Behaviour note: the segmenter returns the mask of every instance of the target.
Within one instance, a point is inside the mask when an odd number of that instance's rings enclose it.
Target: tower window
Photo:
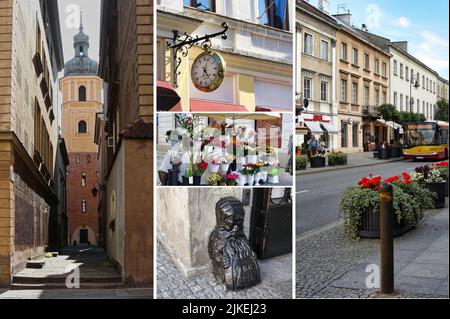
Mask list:
[[[81,179],[81,183],[82,187],[86,187],[86,173],[84,172],[83,171]]]
[[[82,213],[86,213],[87,211],[87,202],[85,198],[83,198],[81,204],[81,211]]]
[[[86,121],[80,121],[78,124],[78,132],[79,134],[83,134],[87,133],[87,125]]]
[[[86,101],[86,87],[84,86],[80,86],[79,89],[79,101],[84,102],[82,101]]]

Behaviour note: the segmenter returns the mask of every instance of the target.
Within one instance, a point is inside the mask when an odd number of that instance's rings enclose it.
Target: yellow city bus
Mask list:
[[[449,126],[448,122],[436,121],[429,121],[425,122],[404,123],[404,137],[403,158],[406,159],[421,160],[426,159],[428,160],[448,158],[448,154]]]

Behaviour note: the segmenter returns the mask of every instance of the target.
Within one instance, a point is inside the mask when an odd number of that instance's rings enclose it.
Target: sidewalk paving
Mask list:
[[[160,299],[292,299],[292,255],[290,254],[264,260],[258,260],[260,268],[262,282],[258,285],[252,288],[240,291],[234,292],[227,291],[224,285],[217,283],[212,272],[206,274],[187,278],[182,275],[173,263],[171,259],[162,246],[158,244],[157,273],[157,298]]]
[[[297,298],[375,298],[382,297],[378,294],[379,288],[366,288],[366,279],[369,274],[365,271],[368,265],[380,265],[380,253],[379,240],[373,239],[362,239],[358,241],[352,241],[345,238],[343,232],[343,223],[339,222],[318,230],[307,233],[297,238],[297,257],[296,292]],[[447,204],[446,208],[427,212],[427,216],[417,229],[411,231],[395,240],[394,244],[395,294],[391,298],[449,298],[449,292],[449,213]]]
[[[127,288],[125,289],[62,289],[40,290],[0,290],[0,299],[153,299],[153,288]]]
[[[383,164],[393,162],[403,161],[403,158],[393,158],[386,160],[381,160],[373,157],[373,152],[362,152],[360,153],[353,153],[347,154],[347,165],[331,166],[327,166],[320,168],[310,168],[310,164],[308,162],[308,166],[306,170],[297,170],[296,173],[298,175],[304,175],[332,171],[347,169],[358,167],[370,166]]]

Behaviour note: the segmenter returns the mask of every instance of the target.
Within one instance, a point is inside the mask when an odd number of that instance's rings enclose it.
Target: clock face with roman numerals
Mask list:
[[[225,70],[225,65],[224,61],[221,56],[217,53],[208,51],[205,51],[197,57],[193,63],[191,71],[191,75],[192,81],[195,87],[199,90],[203,92],[211,92],[216,90],[222,83],[224,78]]]

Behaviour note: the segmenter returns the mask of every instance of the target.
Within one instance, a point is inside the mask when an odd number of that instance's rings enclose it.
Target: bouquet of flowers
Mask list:
[[[415,168],[415,170],[411,177],[412,180],[421,183],[439,183],[444,181],[439,170],[436,168],[428,166],[430,165],[426,165],[424,166]]]
[[[209,164],[203,161],[202,162],[196,163],[193,167],[193,175],[199,177],[203,175],[206,170]]]
[[[234,186],[236,185],[236,181],[239,177],[239,175],[235,173],[229,173],[231,174],[227,174],[226,177],[227,184],[230,186]]]
[[[222,178],[218,173],[211,173],[207,175],[206,179],[207,183],[211,186],[216,186],[218,182],[219,182],[223,179]]]

